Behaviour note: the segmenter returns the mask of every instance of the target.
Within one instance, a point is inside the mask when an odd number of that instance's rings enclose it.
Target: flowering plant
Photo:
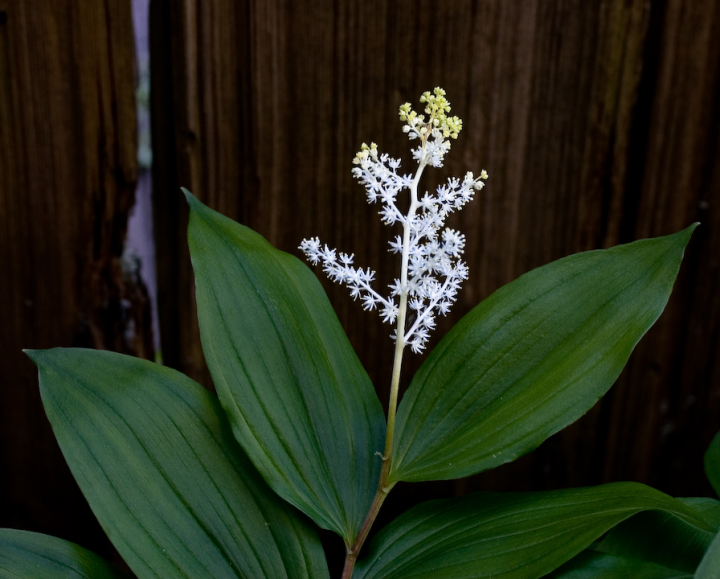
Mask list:
[[[398,482],[449,479],[477,473],[516,459],[583,414],[611,387],[638,341],[663,311],[694,226],[670,236],[570,256],[528,273],[494,293],[464,317],[428,356],[398,404],[398,389],[405,346],[418,353],[425,349],[437,315],[447,314],[469,270],[462,260],[464,235],[444,227],[444,220],[482,189],[487,173],[448,180],[434,195],[417,193],[426,166],[440,167],[463,124],[451,112],[443,90],[423,94],[424,115],[400,106],[403,129],[414,141],[415,175],[400,175],[400,162],[365,144],[355,158],[353,174],[366,188],[369,202],[382,202],[382,220],[403,228],[389,248],[401,256],[400,274],[385,298],[373,288],[374,272],[355,268],[353,254],[338,253],[314,237],[300,243],[305,255],[370,309],[379,309],[384,320],[394,324],[395,355],[387,420],[369,378],[354,353],[317,279],[301,261],[270,246],[260,235],[209,209],[186,191],[190,207],[189,244],[196,278],[198,312],[205,355],[219,398],[178,372],[146,361],[107,352],[66,349],[27,352],[38,366],[44,406],[69,466],[106,533],[137,577],[327,578],[329,572],[316,527],[337,532],[347,547],[342,578],[538,578],[681,577],[716,578],[720,553],[720,502],[712,499],[675,499],[641,484],[627,483],[535,493],[481,493],[419,504],[388,525],[362,549],[384,500]],[[121,577],[125,575],[102,559],[67,541],[21,531],[1,530],[0,573],[2,577]],[[707,453],[706,470],[716,490],[720,491],[720,437]],[[402,213],[395,201],[407,189],[409,209]]]

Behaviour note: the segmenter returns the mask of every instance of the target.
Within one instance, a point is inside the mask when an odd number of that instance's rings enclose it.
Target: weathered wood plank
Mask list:
[[[36,370],[20,349],[78,345],[115,350],[151,358],[153,351],[147,294],[122,261],[128,212],[133,203],[137,175],[133,39],[129,1],[104,3],[66,0],[38,1],[4,0],[0,6],[0,204],[0,303],[2,308],[0,336],[4,375],[0,398],[0,526],[17,526],[83,540],[84,545],[105,550],[104,540],[57,447],[40,403]]]
[[[634,217],[625,227],[634,236],[647,237],[678,229],[696,220],[702,223],[691,246],[674,295],[664,316],[641,344],[625,375],[607,402],[611,417],[605,431],[609,437],[603,477],[614,480],[631,477],[649,482],[670,493],[689,495],[711,493],[703,474],[702,455],[720,425],[720,387],[716,367],[720,347],[718,332],[720,328],[718,282],[718,268],[720,183],[718,179],[720,119],[720,42],[716,31],[720,25],[720,6],[711,1],[671,0],[657,17],[650,41],[646,48],[647,69],[653,73],[643,80],[642,120],[633,145],[643,153],[633,185],[638,186],[626,203]]]

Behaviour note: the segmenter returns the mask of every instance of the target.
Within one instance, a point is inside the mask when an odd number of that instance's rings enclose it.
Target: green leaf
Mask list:
[[[720,579],[720,533],[718,533],[710,545],[694,575],[695,579]]]
[[[138,577],[188,578],[328,578],[327,567],[318,537],[293,509],[270,491],[237,444],[217,399],[195,382],[173,370],[142,360],[108,352],[74,349],[55,349],[27,352],[39,368],[41,393],[45,409],[61,448],[75,478],[108,537]]]
[[[644,560],[692,574],[699,564],[720,526],[720,501],[707,498],[683,498],[677,499],[693,511],[708,524],[708,531],[689,524],[670,513],[654,512],[641,513],[625,521],[611,530],[595,549],[599,551],[622,557]]]
[[[649,562],[610,555],[591,550],[586,550],[581,553],[554,572],[548,575],[546,579],[692,579],[693,575],[684,572],[671,569]]]
[[[382,460],[375,453],[384,450],[385,418],[374,388],[348,341],[316,276],[297,258],[277,250],[256,233],[207,208],[186,191],[191,208],[189,241],[197,288],[198,313],[205,356],[222,403],[230,419],[235,436],[270,486],[280,495],[313,518],[322,527],[334,530],[352,544],[375,494]]]
[[[57,538],[37,533],[8,529],[0,529],[0,578],[9,579],[129,579],[128,575],[121,572],[102,558],[87,550],[73,543]]]
[[[716,493],[720,496],[720,432],[718,432],[706,452],[704,460],[705,470],[707,476]]]
[[[410,509],[378,534],[371,542],[368,554],[358,565],[356,579],[459,579],[487,578],[500,579],[534,579],[552,571],[590,545],[594,540],[621,521],[643,510],[652,509],[670,512],[697,526],[708,528],[706,522],[680,502],[652,488],[636,483],[613,483],[596,487],[546,492],[522,493],[479,493],[457,498],[431,501]]]
[[[532,271],[500,289],[466,315],[438,345],[415,376],[399,407],[390,482],[447,479],[466,476],[512,461],[536,448],[540,443],[584,414],[613,384],[638,341],[664,310],[685,249],[695,225],[675,235],[640,241],[618,247],[573,255]]]

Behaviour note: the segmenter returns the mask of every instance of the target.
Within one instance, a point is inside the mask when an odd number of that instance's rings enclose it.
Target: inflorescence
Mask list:
[[[420,145],[411,152],[419,165],[414,176],[399,174],[400,161],[378,152],[377,145],[364,143],[354,159],[353,176],[365,186],[369,203],[381,202],[384,208],[379,212],[383,222],[389,225],[403,224],[403,234],[390,241],[390,252],[402,254],[401,277],[390,284],[391,294],[385,299],[370,286],[376,272],[353,267],[353,256],[322,245],[317,237],[303,240],[299,247],[314,266],[322,261],[324,271],[334,281],[348,286],[353,299],[361,298],[365,310],[379,309],[384,322],[394,323],[405,303],[416,313],[408,329],[400,328],[404,344],[409,344],[415,353],[424,349],[438,314],[446,315],[455,300],[462,281],[468,277],[468,267],[461,259],[466,237],[453,229],[443,228],[445,219],[449,214],[460,209],[473,198],[474,192],[483,188],[487,173],[483,170],[477,178],[469,171],[462,180],[451,178],[432,195],[427,193],[420,199],[417,194],[418,181],[426,165],[441,167],[444,156],[450,149],[450,139],[456,139],[463,125],[459,117],[448,117],[450,106],[441,87],[425,93],[419,101],[426,104],[423,115],[417,114],[407,102],[400,107],[400,120],[406,123],[402,128],[411,140],[419,139]],[[411,201],[409,211],[404,215],[396,205],[397,194],[404,189],[409,189]],[[397,339],[397,330],[392,338]]]

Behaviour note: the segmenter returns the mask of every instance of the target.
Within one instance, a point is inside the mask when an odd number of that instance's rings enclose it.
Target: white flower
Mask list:
[[[386,303],[383,309],[381,314],[384,322],[393,323],[398,315],[398,310],[397,306],[393,303]]]
[[[450,150],[450,139],[456,139],[462,127],[462,121],[456,117],[447,117],[450,107],[443,90],[437,87],[432,93],[426,91],[420,99],[426,106],[423,115],[418,115],[407,102],[400,107],[400,120],[404,122],[403,130],[411,140],[419,138],[421,145],[411,151],[419,166],[414,176],[399,174],[400,161],[378,152],[377,144],[363,144],[353,161],[352,175],[366,188],[368,203],[381,202],[380,217],[388,225],[401,223],[406,236],[398,235],[389,242],[391,252],[403,254],[401,277],[390,284],[390,295],[385,299],[370,286],[376,272],[353,268],[354,255],[340,253],[338,262],[336,250],[322,245],[317,237],[303,240],[299,247],[314,266],[322,261],[324,271],[334,281],[347,285],[353,299],[361,298],[365,310],[379,308],[383,321],[393,323],[399,318],[404,323],[407,305],[414,313],[411,328],[400,327],[393,335],[394,340],[399,334],[415,353],[424,350],[437,315],[446,315],[455,300],[462,280],[468,279],[467,265],[460,259],[465,247],[465,236],[455,230],[444,228],[444,221],[449,214],[462,208],[484,184],[488,176],[484,169],[476,179],[471,171],[461,179],[451,178],[432,195],[428,193],[418,200],[417,185],[425,166],[442,167],[445,154]],[[409,211],[404,215],[396,205],[397,193],[409,189],[411,202]],[[394,297],[400,298],[400,306],[396,305]]]

